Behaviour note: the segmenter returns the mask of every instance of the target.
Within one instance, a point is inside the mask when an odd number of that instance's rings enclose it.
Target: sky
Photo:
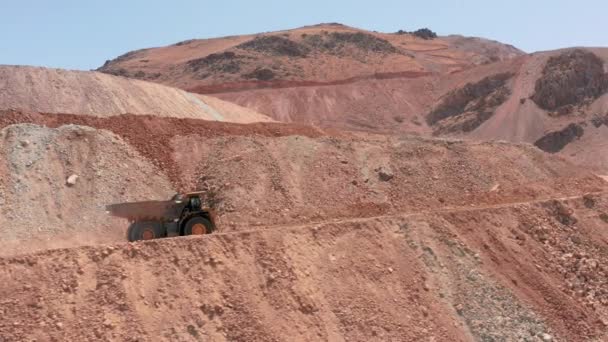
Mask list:
[[[456,34],[483,37],[511,44],[527,52],[575,46],[608,46],[608,0],[511,0],[507,1],[477,0],[421,0],[413,1],[381,0],[282,0],[254,0],[242,1],[220,0],[209,1],[183,0],[164,1],[154,0],[0,0],[0,64],[32,65],[85,70],[95,69],[106,61],[131,50],[149,47],[162,46],[193,38],[206,38],[280,30],[321,23],[336,22],[365,29],[383,32],[394,32],[400,29],[411,31],[426,26],[441,35]]]

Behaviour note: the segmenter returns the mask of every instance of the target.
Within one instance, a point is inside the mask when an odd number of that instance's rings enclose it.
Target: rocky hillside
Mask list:
[[[281,32],[182,42],[171,46],[131,52],[105,64],[98,73],[7,66],[0,69],[0,341],[284,341],[608,341],[608,67],[608,49],[570,49],[524,55],[513,47],[481,39],[456,36],[438,37],[429,29],[380,34],[335,24],[326,24]],[[108,217],[104,205],[125,201],[167,199],[177,191],[202,190],[202,200],[217,212],[215,234],[126,243],[127,221]]]
[[[35,238],[71,245],[71,239],[56,239],[57,235],[74,237],[87,236],[92,238],[73,238],[76,244],[93,243],[98,235],[101,241],[123,241],[127,222],[107,219],[103,207],[110,203],[141,199],[166,199],[178,190],[205,189],[219,214],[218,224],[224,232],[278,224],[286,225],[354,217],[367,217],[419,211],[434,208],[493,205],[572,195],[602,190],[607,184],[592,173],[556,158],[551,158],[532,146],[501,143],[473,143],[461,141],[389,137],[317,130],[309,127],[289,124],[231,124],[196,120],[127,115],[102,118],[80,115],[2,112],[0,116],[1,170],[2,227],[9,230],[3,243],[33,249],[49,245],[28,245],[23,242]]]
[[[472,68],[455,73],[406,78],[361,80],[356,83],[318,87],[302,87],[275,89],[264,89],[216,94],[220,98],[273,115],[277,120],[313,123],[322,127],[338,127],[375,132],[404,132],[424,135],[447,136],[480,140],[503,140],[535,144],[547,152],[559,154],[579,164],[594,168],[600,173],[608,173],[608,154],[602,152],[608,142],[608,101],[605,66],[608,59],[608,49],[570,49],[539,53]]]
[[[570,49],[525,55],[515,48],[487,40],[457,36],[435,37],[430,30],[415,34],[402,31],[392,34],[364,31],[340,25],[319,25],[299,29],[248,36],[186,41],[173,46],[136,51],[108,62],[99,70],[173,85],[202,93],[212,93],[217,97],[268,115],[279,121],[311,124],[321,127],[343,128],[376,132],[405,132],[424,135],[435,135],[534,143],[547,152],[560,154],[582,165],[592,167],[602,173],[608,172],[608,154],[599,153],[606,145],[608,127],[604,123],[608,113],[606,63],[608,56],[607,49]],[[153,78],[139,77],[150,73],[159,74]]]
[[[520,55],[522,51],[497,42],[453,36],[447,37],[436,37],[432,31],[385,33],[366,31],[338,24],[323,24],[284,31],[211,39],[184,41],[171,46],[133,51],[107,62],[97,70],[102,72],[163,83],[202,93],[211,93],[268,87],[345,83],[356,79],[381,76],[386,77],[413,76],[439,72],[444,73],[462,70],[472,66],[504,60]]]
[[[592,167],[601,172],[608,172],[608,154],[601,153],[608,140],[608,127],[605,123],[608,116],[608,76],[606,64],[608,60],[608,49],[567,49],[557,51],[538,53],[520,59],[519,67],[515,69],[510,65],[499,63],[490,69],[464,72],[459,77],[458,84],[469,82],[457,89],[464,89],[477,82],[480,77],[493,77],[507,71],[513,74],[506,86],[508,94],[499,105],[484,103],[484,107],[489,114],[487,119],[472,130],[461,129],[454,131],[452,135],[482,139],[499,139],[529,142],[550,153],[557,153],[581,165]],[[467,103],[467,108],[461,110],[464,116],[470,116],[481,103],[477,100],[472,100]],[[443,125],[435,125],[434,130],[440,130]],[[442,98],[451,96],[449,91]]]
[[[200,238],[185,238],[40,252],[35,254],[0,258],[1,339],[12,340],[52,339],[61,340],[184,341],[272,341],[283,340],[384,341],[389,340],[412,341],[426,340],[447,341],[606,341],[608,323],[607,252],[605,247],[608,205],[605,195],[590,195],[576,198],[493,207],[348,220],[214,235]]]

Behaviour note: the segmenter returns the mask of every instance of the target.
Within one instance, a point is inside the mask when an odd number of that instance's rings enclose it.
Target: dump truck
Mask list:
[[[215,232],[214,214],[211,208],[204,206],[201,198],[205,192],[192,192],[183,194],[178,193],[169,200],[163,201],[147,201],[112,204],[106,206],[106,212],[113,216],[128,219],[130,223],[127,233],[127,241],[147,240],[168,237],[209,234]]]

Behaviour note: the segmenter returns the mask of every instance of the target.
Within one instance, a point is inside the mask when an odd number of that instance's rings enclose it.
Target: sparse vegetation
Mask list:
[[[583,136],[584,132],[584,128],[580,125],[575,123],[572,123],[560,131],[552,132],[544,136],[536,141],[534,145],[546,152],[552,153],[556,153],[560,151],[567,145],[571,142]]]
[[[157,79],[161,77],[162,75],[161,73],[157,72],[158,73],[147,74],[147,77],[150,79]]]
[[[344,27],[345,25],[341,23],[335,22],[331,22],[327,23],[322,23],[315,26],[335,26]]]
[[[401,30],[398,31],[395,33],[399,35],[410,34],[420,38],[427,40],[429,40],[437,38],[437,34],[433,31],[427,28],[422,28],[412,32]]]
[[[352,46],[358,49],[365,51],[381,53],[397,53],[398,51],[391,43],[386,40],[367,33],[359,32],[332,32],[325,35],[311,35],[304,37],[304,42],[313,49],[324,52],[337,54],[342,52],[342,50],[348,46]]]
[[[309,51],[308,47],[281,36],[260,36],[237,46],[237,48],[265,53],[278,56],[301,57],[306,57]]]
[[[390,42],[367,33],[359,32],[331,32],[323,31],[322,34],[313,34],[315,35],[302,34],[301,37],[304,43],[298,43],[281,36],[262,36],[237,46],[239,48],[266,53],[277,56],[306,57],[312,51],[318,51],[333,54],[341,54],[346,47],[350,46],[363,51],[382,53],[397,53],[398,51]]]
[[[415,36],[426,40],[429,40],[437,38],[437,34],[429,29],[427,28],[421,28],[411,33]]]
[[[594,208],[596,204],[596,201],[591,194],[587,194],[583,196],[583,202],[586,208],[590,209]]]
[[[598,128],[603,125],[604,125],[608,126],[608,114],[604,115],[606,116],[595,115],[591,120],[591,124],[592,123],[594,127]]]
[[[119,68],[115,69],[111,68],[107,68],[99,71],[104,73],[116,76],[133,78],[140,79],[157,79],[162,76],[161,73],[147,73],[142,70],[134,71],[130,71],[124,68]]]
[[[540,107],[547,110],[554,110],[561,114],[571,113],[575,106],[583,105],[599,97],[608,90],[608,75],[604,73],[603,62],[600,58],[591,52],[580,49],[575,49],[549,58],[543,70],[542,76],[537,81],[535,87],[535,94],[530,98]]]
[[[114,76],[129,77],[129,72],[124,68],[121,68],[117,69],[108,69],[100,70],[103,72],[107,74],[114,75]]]
[[[209,71],[231,73],[236,73],[241,70],[240,61],[241,57],[232,52],[228,51],[227,52],[211,54],[202,58],[194,59],[186,62],[187,68],[193,72],[197,72],[202,69],[208,69]]]
[[[199,335],[199,334],[196,328],[192,325],[188,325],[187,327],[187,331],[190,335],[194,337],[198,337]]]
[[[180,46],[187,45],[195,41],[194,39],[189,39],[191,40],[187,40],[179,42],[174,44],[174,46]]]
[[[271,70],[267,68],[258,68],[253,71],[253,72],[243,75],[243,77],[247,78],[251,78],[263,81],[267,81],[272,79],[275,77],[275,73]]]
[[[104,64],[99,68],[96,70],[103,72],[112,74],[110,69],[112,64],[118,63],[133,59],[134,58],[141,52],[142,52],[148,49],[139,49],[141,50],[137,50],[131,51],[119,56],[116,58],[112,60],[106,60]],[[117,70],[116,68],[115,71]]]
[[[427,124],[434,125],[443,120],[467,114],[467,115],[460,118],[459,122],[453,127],[442,129],[450,131],[457,129],[464,131],[470,131],[474,129],[493,115],[494,110],[508,98],[510,91],[506,85],[509,79],[514,75],[510,73],[502,73],[487,77],[476,83],[468,83],[463,87],[447,94],[435,109],[427,115]]]

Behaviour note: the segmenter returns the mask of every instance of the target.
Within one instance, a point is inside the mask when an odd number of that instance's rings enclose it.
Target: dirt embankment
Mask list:
[[[606,196],[590,196],[571,200],[502,207],[366,219],[214,235],[208,237],[161,240],[143,243],[49,251],[31,255],[0,259],[3,282],[0,286],[3,319],[0,323],[0,338],[12,340],[40,339],[75,340],[112,339],[138,341],[167,340],[270,341],[283,340],[418,341],[424,339],[445,341],[494,340],[536,340],[601,341],[607,338],[608,312],[606,231],[607,222],[600,217],[608,210]]]
[[[239,125],[193,120],[126,115],[107,118],[54,114],[7,112],[0,116],[0,128],[15,121],[60,128],[50,129],[21,124],[4,128],[6,132],[19,131],[24,133],[5,135],[6,173],[3,177],[11,181],[4,187],[11,192],[5,217],[14,217],[15,232],[30,233],[33,227],[57,227],[61,233],[85,233],[111,225],[113,239],[122,240],[126,222],[103,221],[103,205],[136,199],[167,199],[173,190],[206,190],[218,204],[220,230],[234,231],[253,226],[294,223],[419,211],[431,207],[455,207],[516,202],[603,190],[607,184],[590,172],[557,158],[552,158],[531,146],[500,143],[479,143],[321,131],[310,127],[284,124]],[[76,128],[87,134],[68,134],[67,122],[90,126],[96,129]],[[26,194],[27,201],[17,199],[21,182],[34,190]],[[69,187],[65,181],[72,173],[80,176],[75,186]],[[25,215],[32,205],[39,209],[36,215]],[[18,171],[11,164],[16,158],[20,162]],[[49,204],[49,193],[58,193]],[[105,138],[98,142],[97,135]]]
[[[231,137],[203,138],[193,135],[173,139],[175,162],[179,165],[186,183],[213,190],[221,195],[220,208],[224,215],[224,229],[237,229],[241,226],[285,223],[343,217],[362,217],[399,212],[413,212],[432,207],[452,207],[514,202],[606,189],[606,184],[594,175],[559,159],[549,158],[540,151],[529,145],[514,145],[502,143],[473,143],[412,138],[375,138],[339,139],[328,137],[312,138],[293,136],[275,138]]]
[[[145,114],[166,117],[191,118],[218,121],[247,123],[252,122],[268,122],[272,119],[248,109],[210,97],[189,93],[182,90],[157,84],[108,75],[102,73],[23,66],[0,66],[0,110],[19,109],[40,112],[63,113],[76,113],[86,115],[105,117],[123,114]]]
[[[54,128],[69,124],[87,126],[112,132],[118,135],[134,147],[145,157],[167,174],[177,189],[190,190],[191,184],[185,184],[180,176],[179,165],[174,163],[172,155],[173,150],[167,147],[171,145],[171,139],[176,136],[196,134],[206,137],[210,137],[232,135],[236,136],[247,135],[256,135],[274,137],[289,135],[298,135],[314,137],[325,135],[324,131],[309,126],[268,123],[236,124],[190,119],[162,118],[149,115],[120,115],[107,118],[84,115],[62,114],[43,114],[35,112],[15,111],[0,111],[0,128],[15,124],[28,123]],[[343,134],[330,130],[326,130],[337,135]],[[177,145],[177,149],[183,148]]]
[[[174,193],[170,182],[157,167],[113,133],[88,127],[69,125],[54,129],[28,124],[8,126],[0,130],[0,218],[0,230],[2,234],[2,255],[41,249],[118,241],[124,239],[124,222],[107,217],[104,205],[121,200],[143,200],[148,198],[167,197]]]

